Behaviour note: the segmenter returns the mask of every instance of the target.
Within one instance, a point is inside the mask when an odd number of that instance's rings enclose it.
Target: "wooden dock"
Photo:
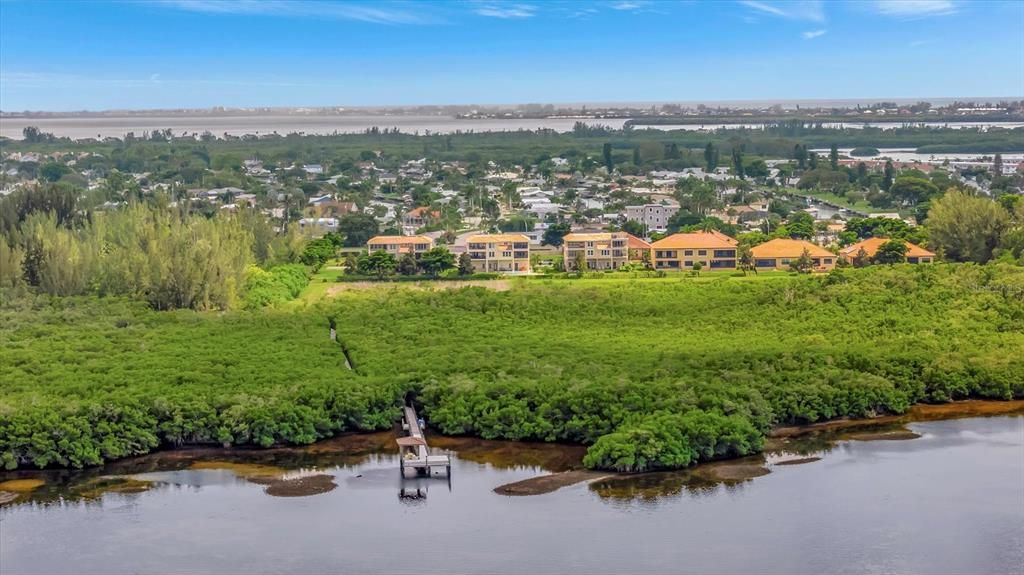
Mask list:
[[[403,435],[396,440],[399,447],[401,475],[405,478],[407,468],[413,469],[416,475],[422,475],[431,476],[433,469],[443,467],[448,478],[451,474],[451,463],[449,455],[431,455],[421,424],[414,407],[408,405],[403,408],[402,429]]]

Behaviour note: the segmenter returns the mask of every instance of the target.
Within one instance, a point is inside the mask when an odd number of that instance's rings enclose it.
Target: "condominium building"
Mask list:
[[[652,204],[633,206],[626,206],[626,219],[629,221],[636,221],[642,224],[647,232],[666,230],[670,219],[680,210],[678,205]]]
[[[651,246],[654,256],[654,268],[660,270],[691,270],[698,262],[706,269],[736,269],[737,241],[721,232],[713,231],[675,234],[654,242]]]
[[[812,270],[821,272],[832,270],[835,266],[837,256],[820,246],[804,240],[778,238],[753,247],[751,251],[754,261],[755,268],[759,270],[789,270],[791,263],[799,259],[806,250],[812,260]]]
[[[530,257],[529,238],[523,234],[506,233],[508,234],[490,234],[474,235],[467,238],[467,252],[470,256],[474,270],[478,272],[530,272]]]
[[[856,243],[841,249],[839,253],[843,257],[849,261],[853,260],[862,248],[868,258],[873,258],[881,246],[890,240],[886,238],[872,237]],[[937,255],[915,244],[904,241],[907,251],[905,255],[907,263],[917,264],[918,263],[932,263]]]
[[[586,269],[595,270],[617,269],[629,262],[629,234],[624,232],[600,232],[598,233],[570,233],[563,238],[564,242],[562,247],[563,261],[566,271],[577,271],[577,259],[582,256],[586,262]]]
[[[398,258],[405,254],[410,253],[417,257],[424,252],[430,250],[433,246],[433,240],[425,236],[377,236],[368,240],[367,247],[368,252],[384,251]]]

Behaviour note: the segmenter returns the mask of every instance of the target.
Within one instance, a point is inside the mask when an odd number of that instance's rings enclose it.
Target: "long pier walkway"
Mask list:
[[[403,409],[402,427],[403,435],[396,440],[399,447],[402,477],[406,476],[406,469],[413,469],[416,475],[431,475],[433,468],[445,468],[446,475],[450,478],[451,470],[451,463],[449,455],[430,455],[428,443],[423,432],[421,424],[414,407],[407,405]]]

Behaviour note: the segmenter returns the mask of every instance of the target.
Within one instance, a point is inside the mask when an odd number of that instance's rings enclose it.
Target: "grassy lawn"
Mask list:
[[[830,192],[819,190],[797,190],[793,193],[809,196],[843,207],[861,212],[867,213],[890,212],[895,210],[889,208],[879,208],[872,206],[865,201],[855,204],[853,204],[847,199]]]

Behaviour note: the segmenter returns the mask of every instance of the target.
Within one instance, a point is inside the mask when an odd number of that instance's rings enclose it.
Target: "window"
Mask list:
[[[783,265],[789,265],[790,263],[790,259],[788,258],[782,258],[780,263]]]
[[[511,258],[513,253],[514,252],[508,251],[503,251],[502,253],[502,257],[505,258]]]
[[[667,262],[666,261],[667,267],[674,268],[678,268],[679,264],[678,260],[671,260]]]
[[[755,259],[755,267],[775,267],[776,263],[775,264],[776,260],[772,259]]]
[[[693,265],[693,261],[691,260],[688,260],[684,261],[684,266],[687,267],[692,267]]]
[[[606,257],[610,256],[611,253],[610,250],[604,249],[602,250],[600,250],[600,255]]]
[[[521,242],[516,242],[513,247],[517,250],[524,250],[528,249],[528,247],[527,243]]]
[[[515,254],[515,258],[518,259],[525,259],[529,257],[529,255],[527,251],[516,251]]]
[[[825,258],[824,260],[824,264],[826,265],[830,265],[833,263],[833,259],[831,258]]]
[[[693,254],[693,250],[685,250],[684,252],[684,256],[692,256]]]
[[[714,250],[713,255],[717,258],[734,258],[736,254],[735,250]]]
[[[469,255],[471,259],[485,259],[485,254],[484,252],[476,251],[471,251],[470,250]]]
[[[699,256],[706,256],[707,254],[707,250],[699,250],[698,253]]]

